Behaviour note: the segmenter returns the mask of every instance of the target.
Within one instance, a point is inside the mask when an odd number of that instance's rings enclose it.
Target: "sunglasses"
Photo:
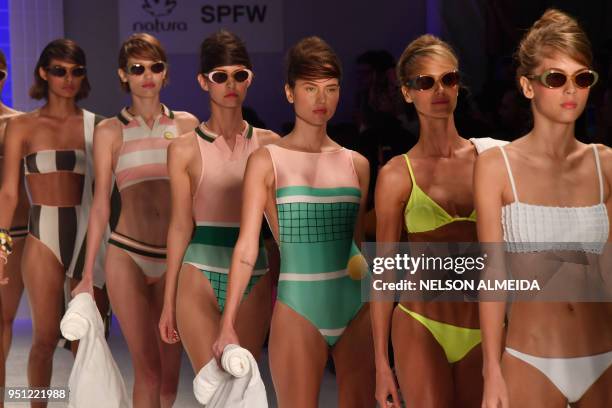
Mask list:
[[[413,89],[421,91],[428,90],[434,87],[437,81],[441,83],[443,87],[450,88],[455,86],[459,84],[460,79],[460,75],[458,71],[450,71],[443,74],[437,79],[430,75],[417,75],[415,78],[411,79],[407,82],[407,86]]]
[[[592,70],[584,70],[569,76],[562,72],[551,69],[544,72],[540,75],[535,75],[525,76],[529,79],[538,79],[542,85],[550,89],[558,88],[565,85],[569,77],[578,88],[589,88],[595,85],[598,80],[598,73]]]
[[[86,68],[83,66],[78,66],[71,69],[65,68],[67,67],[56,65],[58,66],[53,66],[45,68],[45,71],[49,74],[56,77],[65,77],[70,71],[71,76],[76,77],[82,77],[86,75]]]
[[[0,81],[3,81],[7,76],[8,75],[6,70],[0,70]]]
[[[246,81],[250,79],[253,75],[252,71],[246,68],[237,70],[229,74],[224,71],[212,71],[208,73],[204,74],[211,82],[218,84],[223,84],[228,80],[230,75],[236,82],[241,83]]]
[[[145,65],[137,63],[133,63],[135,64],[131,64],[127,67],[127,71],[130,75],[134,75],[138,76],[144,74],[147,67]],[[160,61],[154,63],[149,66],[149,69],[152,73],[157,74],[161,73],[165,71],[167,66],[165,62]]]

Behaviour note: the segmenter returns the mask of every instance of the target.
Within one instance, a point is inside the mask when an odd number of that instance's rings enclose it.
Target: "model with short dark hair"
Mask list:
[[[247,160],[251,153],[261,146],[279,140],[279,136],[270,131],[254,127],[242,118],[242,105],[254,76],[250,59],[244,44],[235,34],[221,30],[205,39],[201,45],[200,64],[201,70],[197,77],[200,87],[209,94],[211,116],[194,130],[173,142],[169,150],[169,169],[172,191],[172,213],[168,235],[168,263],[164,307],[159,325],[162,339],[171,344],[182,340],[196,375],[212,357],[212,345],[219,332],[219,325],[226,299],[228,275],[233,251],[240,229],[240,214],[243,202],[242,187]],[[274,273],[269,272],[266,250],[261,238],[254,273],[245,291],[245,298],[236,319],[241,342],[257,359],[269,328],[272,309],[272,286]]]
[[[173,111],[160,102],[160,91],[168,79],[168,65],[164,51],[157,39],[147,34],[134,34],[125,41],[120,49],[118,73],[122,88],[131,94],[132,106],[123,108],[117,116],[103,121],[96,129],[94,148],[96,183],[89,224],[83,281],[73,292],[91,291],[94,261],[110,216],[110,198],[114,179],[121,198],[121,210],[108,242],[105,267],[107,288],[113,309],[118,319],[132,357],[134,372],[133,402],[135,407],[169,407],[175,401],[178,383],[181,350],[180,346],[162,343],[156,326],[163,304],[167,230],[170,217],[170,184],[166,165],[168,147],[173,139],[197,126],[198,120],[190,113]]]
[[[33,340],[28,362],[28,379],[31,387],[45,387],[50,385],[53,355],[60,333],[59,324],[64,304],[64,283],[67,276],[73,286],[79,278],[75,262],[79,247],[79,230],[88,204],[87,199],[93,176],[88,170],[91,163],[90,151],[94,126],[96,122],[95,115],[78,107],[75,101],[86,96],[90,88],[87,80],[85,53],[73,40],[59,39],[48,44],[42,52],[36,65],[31,95],[35,99],[45,99],[45,103],[40,109],[12,118],[6,129],[4,144],[3,184],[0,193],[2,204],[0,214],[0,235],[7,234],[6,228],[11,225],[18,202],[22,161],[30,200],[28,228],[21,265],[23,280],[28,293],[33,326]],[[104,310],[103,276],[94,293],[100,308]],[[0,250],[0,258],[7,258],[8,246]],[[4,262],[0,259],[0,275],[4,275]],[[2,236],[5,243],[11,244],[11,237]],[[32,406],[45,406],[43,402]]]

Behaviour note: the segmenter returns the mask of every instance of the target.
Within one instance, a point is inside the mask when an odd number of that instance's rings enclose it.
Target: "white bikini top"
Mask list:
[[[608,239],[609,229],[609,221],[606,207],[603,201],[604,197],[603,181],[599,156],[596,146],[592,144],[599,181],[600,201],[597,205],[577,207],[563,207],[527,204],[519,201],[515,183],[507,155],[504,148],[500,146],[510,180],[514,198],[513,202],[502,207],[502,216],[503,238],[506,243],[506,250],[510,252],[531,252],[555,250],[565,250],[595,253],[601,253]]]

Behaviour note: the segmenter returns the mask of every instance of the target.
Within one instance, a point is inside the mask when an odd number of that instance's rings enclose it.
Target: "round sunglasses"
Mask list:
[[[246,81],[253,77],[253,72],[246,68],[237,70],[229,74],[225,71],[218,70],[203,74],[212,82],[218,84],[223,84],[229,79],[230,75],[231,75],[235,82],[241,83]]]
[[[439,78],[429,75],[418,75],[414,78],[407,81],[406,85],[411,88],[417,90],[421,91],[428,90],[434,87],[437,81],[441,83],[443,87],[450,88],[455,86],[459,84],[460,79],[460,75],[458,71],[454,70],[442,74]]]
[[[138,76],[144,74],[147,67],[145,65],[137,63],[129,65],[126,70],[128,74]],[[167,66],[165,62],[159,61],[152,64],[148,67],[151,72],[155,74],[161,73],[165,71]]]
[[[70,71],[71,76],[76,77],[82,77],[86,75],[86,68],[83,66],[78,66],[73,68],[69,70],[69,69],[63,66],[55,65],[57,66],[53,66],[45,68],[45,71],[49,74],[56,77],[65,77]]]
[[[563,72],[551,69],[539,75],[533,75],[525,76],[529,79],[537,79],[544,86],[550,89],[558,88],[565,85],[569,77],[578,88],[589,88],[595,85],[598,80],[598,73],[592,70],[583,70],[569,76]]]
[[[7,71],[5,70],[0,70],[0,81],[3,81],[8,75]]]

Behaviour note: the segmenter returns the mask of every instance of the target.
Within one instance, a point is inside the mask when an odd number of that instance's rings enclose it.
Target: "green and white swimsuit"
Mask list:
[[[353,241],[353,236],[360,204],[361,192],[358,178],[353,163],[351,150],[343,149],[331,152],[315,153],[298,152],[273,145],[267,145],[274,167],[276,183],[276,199],[279,227],[277,238],[280,247],[281,263],[278,291],[278,300],[309,320],[319,331],[329,345],[333,346],[362,306],[360,287],[360,281],[351,279],[346,271],[349,258],[359,252]]]
[[[242,198],[242,183],[248,157],[259,145],[258,134],[259,130],[245,122],[245,130],[237,136],[234,149],[230,149],[224,138],[217,135],[201,124],[195,131],[202,160],[202,170],[197,190],[193,198],[193,216],[196,226],[194,233],[184,256],[183,262],[194,266],[201,270],[209,280],[215,293],[220,310],[223,311],[227,292],[226,291],[233,250],[238,239]],[[263,274],[268,271],[267,258],[262,239],[260,241],[259,255],[246,291],[245,296]]]

